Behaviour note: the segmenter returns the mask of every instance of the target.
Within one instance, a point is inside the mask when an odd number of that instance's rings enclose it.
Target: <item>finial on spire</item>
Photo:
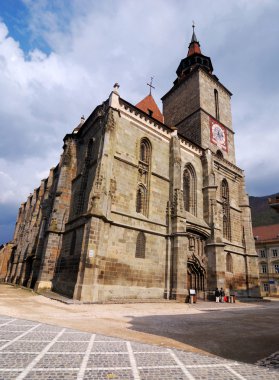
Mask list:
[[[154,77],[151,76],[151,78],[150,83],[148,83],[146,84],[150,87],[150,91],[149,95],[151,95],[152,87],[154,89],[156,88],[152,85]]]
[[[195,28],[196,26],[194,21],[192,21],[192,26],[193,30],[191,42],[198,42],[197,39],[196,35],[195,34]]]
[[[193,30],[192,34],[192,38],[188,48],[188,52],[187,56],[191,55],[196,54],[196,53],[201,54],[200,46],[196,36],[195,33],[195,28],[196,26],[194,21],[192,21],[192,26]]]

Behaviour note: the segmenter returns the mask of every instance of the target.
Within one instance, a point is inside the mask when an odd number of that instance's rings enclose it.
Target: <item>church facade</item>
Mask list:
[[[119,299],[174,299],[184,302],[193,288],[201,298],[210,290],[222,287],[228,292],[236,291],[241,296],[259,296],[259,277],[248,197],[245,191],[244,172],[236,166],[230,100],[232,95],[213,73],[213,68],[210,58],[202,54],[194,30],[187,57],[182,60],[176,72],[177,78],[169,92],[162,97],[163,113],[159,110],[151,94],[135,106],[120,97],[117,83],[107,100],[96,108],[86,120],[82,119],[73,132],[65,136],[63,151],[59,164],[50,170],[49,175],[20,208],[13,240],[13,249],[5,280],[39,290],[49,289],[85,302],[102,302]]]

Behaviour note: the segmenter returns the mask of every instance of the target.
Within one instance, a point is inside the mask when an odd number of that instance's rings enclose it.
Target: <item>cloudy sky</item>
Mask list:
[[[279,161],[277,157],[279,134],[279,0],[140,0],[0,0],[0,87],[1,91],[0,112],[0,243],[11,239],[18,207],[49,172],[49,168],[57,164],[61,152],[63,136],[75,127],[83,114],[87,117],[97,105],[108,97],[115,82],[120,83],[120,96],[135,104],[148,94],[147,82],[153,75],[155,88],[154,97],[160,105],[160,98],[171,88],[179,61],[185,57],[192,32],[191,23],[195,19],[197,36],[204,54],[211,57],[215,73],[223,84],[234,93],[232,100],[233,122],[236,135],[237,164],[246,172],[247,192],[257,196],[279,192]]]

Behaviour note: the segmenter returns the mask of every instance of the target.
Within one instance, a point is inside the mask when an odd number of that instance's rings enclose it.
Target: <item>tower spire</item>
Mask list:
[[[188,52],[187,56],[189,56],[195,54],[201,54],[200,44],[199,43],[196,36],[195,31],[195,24],[193,20],[192,27],[193,29],[192,38],[188,48]]]
[[[192,28],[193,28],[191,41],[188,48],[188,52],[186,58],[182,59],[176,72],[177,78],[174,83],[175,84],[180,80],[181,80],[187,75],[191,73],[193,69],[198,68],[202,68],[211,74],[213,72],[213,68],[210,57],[204,56],[201,51],[199,42],[197,39],[195,31],[195,24],[193,20]]]
[[[194,27],[195,29],[195,24],[193,20],[192,22],[192,26],[193,30],[191,42],[198,42],[195,34]]]

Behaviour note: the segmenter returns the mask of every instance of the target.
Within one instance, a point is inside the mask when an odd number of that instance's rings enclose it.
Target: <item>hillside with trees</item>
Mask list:
[[[251,210],[253,228],[254,227],[262,225],[279,224],[279,213],[278,213],[269,206],[268,202],[268,198],[274,198],[279,195],[279,193],[274,194],[260,197],[251,196],[249,197]]]

